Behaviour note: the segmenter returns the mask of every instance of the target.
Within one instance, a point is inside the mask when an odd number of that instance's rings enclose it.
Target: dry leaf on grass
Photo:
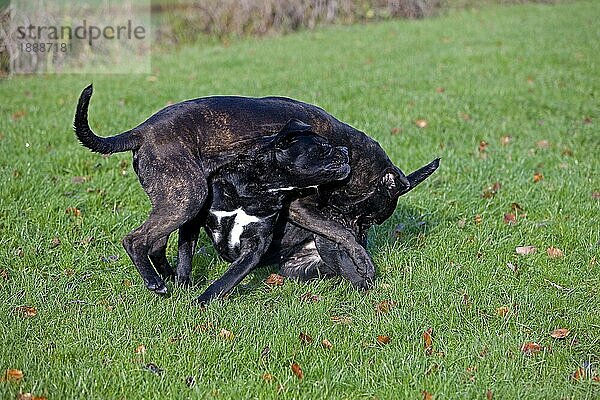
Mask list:
[[[423,119],[418,119],[415,121],[415,125],[420,128],[422,129],[427,127],[428,125],[428,124],[427,120]]]
[[[483,192],[482,197],[483,198],[489,199],[494,197],[500,189],[502,185],[498,182],[496,182],[486,188]]]
[[[298,379],[303,379],[304,375],[302,368],[296,363],[294,361],[291,366],[292,372],[296,375]]]
[[[16,382],[17,382],[22,379],[24,375],[22,371],[18,369],[7,369],[5,372],[4,376],[2,378],[3,381]]]
[[[537,354],[543,350],[543,346],[540,345],[534,342],[525,342],[521,347],[521,351],[525,354],[530,356],[533,355]]]
[[[318,302],[321,300],[321,296],[314,294],[313,294],[309,292],[305,292],[300,298],[300,300],[305,302],[312,303]]]
[[[333,347],[332,343],[327,339],[326,338],[322,340],[322,346],[326,349],[332,349]]]
[[[563,251],[561,249],[553,247],[549,247],[548,249],[547,247],[547,253],[550,258],[556,258],[563,257],[564,255]]]
[[[544,179],[544,175],[543,174],[539,172],[535,172],[533,178],[534,183],[537,183]]]
[[[477,224],[478,224],[482,223],[482,218],[478,213],[474,218],[474,223]]]
[[[330,319],[332,322],[345,325],[349,325],[352,324],[352,318],[348,316],[331,316]]]
[[[391,340],[390,336],[384,335],[378,335],[376,339],[378,344],[384,345],[389,344]]]
[[[513,225],[517,223],[517,220],[515,214],[509,213],[505,213],[504,215],[503,222],[508,225]]]
[[[493,400],[493,392],[489,389],[487,389],[486,394],[486,400]]]
[[[264,282],[266,285],[271,286],[282,286],[284,283],[284,277],[278,274],[272,273],[267,278]]]
[[[52,248],[56,248],[56,247],[60,246],[61,242],[59,238],[58,237],[54,237],[51,241],[50,247]]]
[[[27,306],[19,306],[15,308],[15,311],[22,314],[22,316],[29,318],[34,317],[37,315],[37,311],[35,307]]]
[[[16,399],[19,400],[47,400],[47,397],[43,396],[36,396],[31,393],[18,393]]]
[[[431,355],[433,352],[432,330],[432,329],[433,328],[428,328],[423,334],[423,338],[425,353],[427,355]]]
[[[78,208],[74,207],[68,207],[65,211],[66,214],[71,215],[75,217],[80,217],[82,213]]]
[[[600,191],[594,191],[592,194],[592,199],[596,200],[600,200]]]
[[[377,313],[380,314],[388,313],[392,308],[396,306],[396,302],[392,300],[383,300],[377,304],[376,309]]]
[[[541,140],[537,142],[536,143],[536,147],[539,149],[546,149],[550,147],[550,142],[547,140]]]
[[[501,317],[503,317],[507,315],[509,311],[509,307],[505,306],[500,306],[502,307],[496,308],[496,314]]]
[[[512,141],[512,137],[509,135],[504,135],[506,136],[502,136],[500,140],[501,144],[504,146],[508,145]]]
[[[433,399],[433,395],[429,392],[425,390],[423,390],[422,392],[421,390],[422,397],[423,395],[423,400],[431,400]]]
[[[555,339],[563,339],[567,337],[570,333],[570,332],[568,329],[564,328],[557,328],[550,333],[550,336]]]
[[[146,347],[142,344],[141,344],[135,348],[135,354],[145,354],[146,352]]]
[[[230,331],[226,329],[222,328],[220,332],[219,333],[219,337],[223,339],[229,340],[233,340],[234,336],[234,334]]]
[[[12,114],[12,117],[11,117],[13,121],[17,121],[21,119],[26,115],[26,111],[21,109],[22,110],[18,110]]]
[[[300,342],[305,345],[310,344],[313,342],[313,338],[309,335],[305,333],[301,332],[299,335]]]
[[[268,373],[263,373],[262,378],[265,382],[272,382],[274,377],[273,376],[272,374]]]
[[[517,254],[522,255],[528,255],[535,254],[537,250],[537,248],[533,246],[522,246],[520,247],[516,247],[515,251],[516,251]]]

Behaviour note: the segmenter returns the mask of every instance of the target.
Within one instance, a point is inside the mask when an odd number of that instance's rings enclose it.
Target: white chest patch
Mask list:
[[[251,215],[248,215],[241,207],[233,211],[210,210],[210,213],[214,215],[217,219],[219,224],[223,217],[227,217],[234,216],[234,224],[231,230],[229,240],[229,244],[230,248],[236,247],[240,242],[240,238],[246,226],[252,223],[259,222],[260,220],[259,218]],[[220,237],[218,234],[214,238],[217,242]]]

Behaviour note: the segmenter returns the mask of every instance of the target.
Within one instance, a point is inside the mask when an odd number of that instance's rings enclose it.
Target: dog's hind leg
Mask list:
[[[163,280],[157,273],[150,261],[151,256],[163,267],[164,246],[169,235],[187,222],[194,218],[201,210],[208,193],[205,176],[201,168],[194,167],[193,160],[186,159],[177,164],[170,162],[159,162],[160,158],[151,154],[144,154],[145,158],[139,160],[138,175],[144,189],[148,195],[152,204],[152,209],[147,220],[123,239],[125,249],[144,281],[147,288],[159,294],[164,294],[168,291]],[[159,180],[155,178],[169,176],[168,186],[165,186],[164,179]]]
[[[176,272],[176,279],[177,283],[184,286],[190,284],[190,278],[192,267],[192,262],[201,226],[203,225],[204,217],[199,215],[192,220],[187,222],[179,228],[178,249],[178,260]]]
[[[167,236],[162,239],[158,240],[152,247],[149,253],[149,257],[151,262],[155,269],[161,276],[164,280],[175,277],[175,273],[172,268],[167,259],[166,255],[166,251],[168,236]]]

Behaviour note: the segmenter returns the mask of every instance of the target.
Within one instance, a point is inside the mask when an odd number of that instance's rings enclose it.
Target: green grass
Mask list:
[[[0,382],[0,398],[14,398],[21,391],[56,399],[319,398],[375,399],[420,398],[424,389],[438,398],[485,398],[488,388],[496,398],[600,398],[600,384],[587,379],[577,383],[569,377],[587,361],[600,365],[600,240],[599,201],[591,194],[600,190],[599,170],[600,78],[600,2],[591,1],[559,6],[524,6],[455,13],[439,19],[330,28],[264,40],[245,40],[227,47],[184,48],[174,54],[155,54],[155,77],[62,75],[18,77],[0,82],[0,266],[9,276],[0,280],[0,369],[17,368],[26,374],[20,382]],[[70,128],[79,91],[92,80],[96,89],[90,109],[91,126],[103,136],[135,126],[168,102],[213,94],[284,95],[315,103],[379,140],[394,162],[408,173],[439,155],[443,164],[432,178],[402,199],[393,218],[371,231],[370,250],[379,269],[377,287],[366,296],[332,280],[307,284],[290,282],[268,291],[260,281],[271,271],[263,268],[228,300],[201,311],[190,303],[204,289],[203,276],[214,279],[226,268],[203,237],[208,254],[196,255],[194,277],[198,285],[190,290],[172,288],[172,297],[161,299],[146,290],[120,244],[121,238],[144,220],[150,206],[131,169],[129,153],[102,158],[79,146]],[[502,222],[514,201],[527,213],[512,227]],[[531,341],[544,345],[546,350],[532,357],[520,353],[521,344]],[[425,355],[422,333],[432,327],[434,355]],[[548,333],[561,326],[572,331],[566,342],[552,339]],[[397,302],[388,313],[377,315],[375,305],[384,299]],[[503,185],[493,199],[481,198],[484,190],[496,181]],[[528,256],[515,255],[515,246],[535,245],[539,252]],[[14,308],[25,305],[37,308],[37,316],[27,319]],[[564,257],[551,260],[545,252],[550,245],[564,250]],[[304,303],[299,297],[309,291],[322,297],[318,303]],[[295,361],[304,369],[305,378],[298,381],[289,367]],[[300,344],[300,331],[315,337],[313,345]],[[351,324],[332,323],[330,316],[350,316]],[[165,370],[160,376],[143,368],[150,362]],[[224,340],[217,335],[224,328],[234,333],[234,340]],[[390,344],[376,345],[377,335],[390,335]],[[484,158],[478,152],[479,141],[489,142]],[[398,239],[393,232],[400,222],[407,226]],[[259,356],[265,345],[272,349],[266,361]],[[65,212],[70,206],[82,211],[78,218]],[[495,311],[504,305],[510,310],[503,319]],[[429,121],[425,129],[415,127],[416,118]],[[334,345],[330,351],[320,346],[325,337]],[[141,343],[148,349],[142,356],[134,353]],[[196,384],[189,389],[184,380],[193,375]],[[542,172],[544,179],[534,184],[533,173]],[[513,137],[508,146],[500,143],[504,135]],[[509,262],[518,266],[516,275],[505,265]],[[85,183],[73,183],[75,176],[86,176]],[[263,373],[273,374],[273,382],[264,382]],[[549,141],[548,148],[538,148],[540,139]],[[175,247],[171,244],[168,257],[175,258]],[[117,261],[101,261],[116,254]],[[62,243],[52,247],[54,236]]]

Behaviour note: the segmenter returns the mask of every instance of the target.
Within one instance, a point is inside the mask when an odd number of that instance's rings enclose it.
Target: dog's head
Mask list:
[[[301,188],[320,185],[342,180],[349,176],[350,170],[348,150],[345,146],[332,146],[327,139],[313,132],[310,126],[296,119],[291,119],[272,140],[269,146],[274,155],[273,160],[278,171],[282,172],[284,179],[297,188]]]

